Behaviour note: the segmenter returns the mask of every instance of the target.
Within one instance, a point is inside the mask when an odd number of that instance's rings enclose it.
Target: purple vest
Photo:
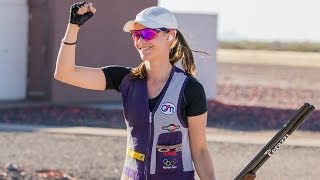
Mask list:
[[[182,70],[174,66],[160,98],[152,112],[149,111],[148,95],[147,88],[147,83],[145,79],[134,79],[128,74],[122,81],[120,87],[120,92],[122,96],[124,111],[124,115],[128,133],[127,142],[127,154],[121,179],[125,179],[142,180],[147,179],[158,180],[194,180],[194,169],[192,159],[187,126],[183,121],[180,114],[180,105],[186,81],[188,77]]]

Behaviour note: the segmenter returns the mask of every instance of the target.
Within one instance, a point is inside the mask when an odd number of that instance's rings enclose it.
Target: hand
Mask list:
[[[96,11],[96,10],[91,2],[80,2],[73,4],[70,8],[70,12],[69,21],[71,24],[75,24],[79,26],[83,25],[86,21],[92,17]]]

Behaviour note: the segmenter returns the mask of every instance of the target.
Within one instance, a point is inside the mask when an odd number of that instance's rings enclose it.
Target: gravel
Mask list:
[[[125,153],[125,138],[117,138],[98,136],[69,135],[36,133],[14,133],[2,132],[0,138],[0,144],[1,148],[0,159],[0,165],[3,166],[9,162],[16,164],[30,174],[35,170],[48,169],[58,169],[74,176],[80,179],[119,179]]]
[[[0,132],[0,166],[4,166],[8,162],[15,163],[28,174],[32,174],[35,170],[50,169],[58,169],[79,179],[102,179],[111,180],[120,178],[125,152],[126,138],[122,137],[98,136],[76,135],[53,134],[32,132],[33,133]],[[300,179],[309,180],[317,179],[320,175],[320,148],[312,147],[305,147],[284,145],[261,168],[257,174],[259,180],[265,179],[282,180],[296,180]],[[249,162],[261,149],[263,145],[246,144],[238,143],[210,142],[209,146],[214,162],[217,179],[233,179]]]

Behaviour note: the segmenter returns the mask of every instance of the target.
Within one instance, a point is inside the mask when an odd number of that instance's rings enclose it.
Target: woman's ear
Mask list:
[[[169,33],[168,39],[166,40],[170,41],[174,39],[175,36],[176,38],[176,30],[171,30]]]

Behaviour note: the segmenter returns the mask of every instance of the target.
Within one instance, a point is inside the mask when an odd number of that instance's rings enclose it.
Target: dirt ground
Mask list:
[[[121,172],[124,158],[126,141],[125,137],[59,134],[30,132],[0,132],[0,144],[1,148],[0,159],[1,166],[8,162],[16,163],[28,174],[32,174],[33,170],[50,169],[58,169],[80,179],[112,180],[119,179]],[[284,145],[260,169],[257,174],[257,180],[267,180],[271,179],[276,180],[314,180],[320,178],[320,147],[308,147],[302,146]],[[263,147],[263,144],[256,144],[221,142],[209,141],[209,148],[213,158],[217,180],[229,180],[234,179],[237,175]]]
[[[217,54],[217,81],[219,94],[218,95],[217,100],[231,104],[254,105],[279,108],[298,108],[301,102],[308,102],[320,108],[320,53],[283,52],[244,50],[219,50]],[[225,87],[237,87],[234,89],[241,89],[242,94],[238,94],[239,98],[226,97],[223,93]],[[255,93],[265,93],[259,95],[267,97],[259,99],[255,102],[246,102],[246,95],[252,91],[257,91]],[[268,96],[281,97],[282,95],[276,93],[280,93],[289,97],[282,98],[282,101],[288,101],[288,103],[283,103],[278,100],[267,100]],[[271,90],[272,95],[268,94],[267,90]]]
[[[230,84],[246,86],[255,85],[289,88],[311,89],[320,90],[320,53],[310,53],[288,52],[261,51],[245,50],[219,50],[217,54],[217,80],[218,84],[228,83]]]
[[[320,53],[308,52],[301,52],[279,51],[257,50],[246,50],[224,49],[218,49],[217,54],[217,59],[218,63],[226,63],[249,64],[272,65],[279,65],[297,67],[320,67]]]
[[[218,56],[218,73],[217,80],[219,93],[217,100],[224,103],[254,106],[262,106],[280,108],[297,108],[301,101],[307,101],[320,108],[320,81],[318,61],[319,54],[305,54],[287,53],[276,56],[268,54],[270,52],[226,51],[219,51]],[[66,134],[59,134],[32,132],[0,131],[0,167],[9,162],[17,164],[30,173],[36,169],[59,169],[80,179],[119,179],[123,164],[126,139],[122,137]],[[276,154],[269,159],[257,173],[257,180],[309,180],[320,179],[320,149],[318,140],[320,136],[319,132],[308,132],[296,131],[284,146],[279,149]],[[213,140],[209,142],[209,148],[214,161],[216,175],[218,180],[229,180],[234,178],[262,148],[265,142],[277,132],[275,131],[260,131],[254,132],[208,129],[208,132],[226,139],[222,141]],[[280,89],[282,93],[286,94],[291,91],[302,93],[298,96],[290,95],[289,97],[298,97],[302,99],[292,99],[292,103],[285,102],[281,104],[276,100],[268,99],[258,99],[249,102],[246,98],[246,90],[257,89],[263,89]],[[243,93],[238,94],[243,98],[234,98],[222,91],[226,87],[242,88]],[[291,139],[300,139],[301,144],[290,143]],[[240,136],[251,140],[245,143],[239,141]],[[252,64],[254,58],[260,62]],[[265,91],[254,91],[260,93]]]

